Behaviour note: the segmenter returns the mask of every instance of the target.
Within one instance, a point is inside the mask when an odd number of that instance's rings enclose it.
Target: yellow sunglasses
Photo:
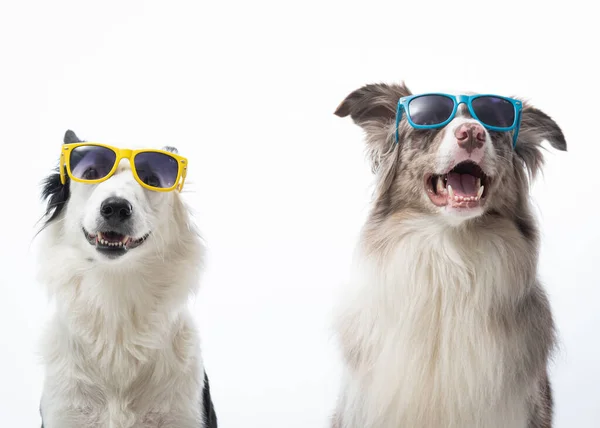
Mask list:
[[[144,149],[138,150],[122,149],[98,143],[85,143],[64,144],[61,149],[60,164],[60,176],[62,185],[66,183],[65,169],[71,180],[78,182],[92,184],[102,183],[113,175],[122,159],[129,159],[133,176],[142,187],[155,191],[164,192],[175,190],[181,191],[185,182],[188,162],[186,158],[164,150]]]

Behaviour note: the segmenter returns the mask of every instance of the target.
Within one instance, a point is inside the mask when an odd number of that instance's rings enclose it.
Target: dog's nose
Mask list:
[[[483,147],[483,145],[486,139],[486,131],[482,126],[476,123],[465,123],[456,128],[454,133],[457,140],[458,145],[469,153],[476,149]]]
[[[110,197],[103,201],[100,208],[100,212],[102,216],[107,220],[120,221],[124,221],[128,219],[132,214],[132,206],[129,201],[125,199],[116,197]]]

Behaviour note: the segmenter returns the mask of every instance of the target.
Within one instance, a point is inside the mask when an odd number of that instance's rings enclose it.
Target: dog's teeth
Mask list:
[[[437,184],[436,189],[438,194],[443,192],[445,189],[444,183],[442,177],[438,177],[437,182]]]
[[[484,190],[484,186],[480,186],[477,195],[476,200],[479,200],[480,199],[482,195]]]
[[[453,189],[452,189],[451,185],[447,185],[448,197],[449,195],[450,200],[454,200],[455,196],[454,195]]]
[[[482,179],[478,178],[476,183],[476,187],[478,188],[481,187],[481,180]]]

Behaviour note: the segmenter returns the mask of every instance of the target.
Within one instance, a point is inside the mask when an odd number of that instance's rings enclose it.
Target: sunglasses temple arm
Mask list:
[[[517,122],[514,133],[513,138],[513,150],[516,146],[516,144],[520,128],[521,122],[521,111],[519,111],[518,115]]]
[[[186,166],[184,167],[183,168],[182,175],[178,187],[178,191],[181,192],[183,188],[187,173],[187,166]]]
[[[399,100],[397,107],[396,115],[395,134],[395,143],[397,144],[399,141],[399,124],[401,120],[402,116],[402,110],[403,110],[401,102]]]
[[[59,166],[59,172],[61,184],[64,185],[66,182],[65,171],[64,154],[61,154]]]

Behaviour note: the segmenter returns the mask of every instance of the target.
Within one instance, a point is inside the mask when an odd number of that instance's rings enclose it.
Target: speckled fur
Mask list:
[[[371,212],[363,228],[356,252],[352,279],[343,293],[336,320],[336,329],[345,364],[343,384],[332,424],[335,428],[550,428],[552,424],[552,399],[547,367],[555,342],[554,325],[548,300],[537,278],[538,246],[538,229],[529,204],[529,183],[542,166],[541,143],[547,139],[555,149],[566,150],[565,138],[556,122],[539,110],[525,103],[517,148],[512,149],[512,133],[489,133],[494,155],[484,159],[486,173],[492,178],[482,214],[472,218],[454,218],[430,202],[424,191],[424,175],[435,171],[437,155],[445,130],[416,130],[401,121],[399,145],[394,143],[396,105],[399,98],[411,94],[405,85],[374,84],[365,86],[350,94],[336,110],[338,116],[349,116],[365,131],[368,156],[375,174],[376,184]],[[460,108],[459,118],[469,117],[467,109]]]

